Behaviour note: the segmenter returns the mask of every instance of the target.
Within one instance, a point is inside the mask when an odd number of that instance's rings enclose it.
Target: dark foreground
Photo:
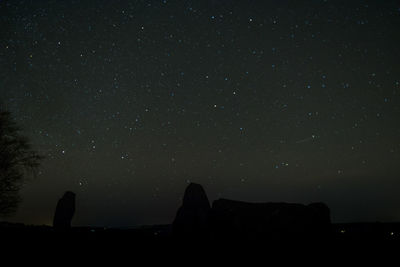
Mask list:
[[[230,255],[240,255],[246,252],[260,251],[260,255],[272,255],[271,251],[306,250],[306,254],[315,255],[317,250],[330,251],[327,247],[333,245],[345,251],[351,251],[363,247],[382,247],[386,245],[397,248],[400,243],[400,223],[358,223],[336,224],[331,223],[329,207],[323,203],[319,202],[308,204],[276,202],[254,203],[225,199],[214,200],[211,206],[206,193],[201,185],[190,182],[185,191],[182,203],[177,212],[173,224],[145,226],[130,228],[70,227],[75,210],[75,194],[67,191],[58,202],[52,226],[34,226],[4,222],[0,224],[0,244],[5,244],[18,249],[21,245],[30,248],[55,249],[60,252],[75,250],[83,251],[92,250],[109,252],[126,250],[138,256],[137,250],[132,249],[138,247],[147,251],[171,251],[171,254],[187,251],[194,253],[207,252],[197,256],[201,257],[227,250]]]
[[[2,246],[1,255],[15,255],[21,260],[36,258],[49,260],[46,255],[58,258],[58,261],[68,261],[73,264],[84,258],[102,263],[103,258],[113,261],[117,260],[122,262],[143,259],[147,262],[171,262],[179,261],[184,263],[201,262],[207,265],[216,259],[223,263],[242,261],[258,262],[263,261],[271,263],[276,261],[287,262],[318,262],[321,258],[326,261],[347,262],[346,258],[365,259],[371,256],[386,259],[397,256],[400,249],[400,223],[366,223],[332,224],[331,235],[322,239],[308,238],[285,238],[280,240],[262,239],[250,239],[236,238],[234,232],[229,240],[224,240],[208,238],[202,239],[188,237],[183,239],[172,236],[172,225],[161,225],[141,227],[133,229],[112,229],[85,227],[72,227],[70,231],[64,232],[58,232],[48,226],[32,226],[17,224],[0,223],[0,238]]]
[[[94,239],[98,241],[113,239],[117,240],[134,242],[184,242],[199,241],[198,238],[194,240],[190,237],[176,239],[172,234],[172,225],[166,225],[143,226],[139,227],[123,229],[113,228],[85,227],[73,227],[67,231],[55,231],[51,226],[43,226],[27,225],[16,223],[0,222],[0,234],[2,238],[39,238],[43,239],[50,238],[72,238],[78,240],[89,240]],[[374,223],[352,223],[332,224],[330,235],[323,238],[318,238],[319,241],[346,242],[346,241],[381,242],[385,242],[400,243],[400,223],[383,223],[378,222]],[[235,239],[235,233],[231,233],[230,242],[241,241],[252,242],[263,241],[267,242],[267,240],[257,240],[257,238],[245,238]],[[201,239],[200,241],[221,242],[225,241],[210,237]],[[303,240],[297,240],[286,237],[282,241],[297,241],[301,242]],[[274,240],[279,242],[281,240]]]

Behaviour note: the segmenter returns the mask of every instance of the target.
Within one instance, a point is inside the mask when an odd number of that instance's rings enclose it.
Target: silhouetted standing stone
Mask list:
[[[61,231],[70,229],[71,227],[71,221],[73,217],[75,210],[75,193],[72,192],[68,190],[58,202],[57,204],[53,222],[53,226],[55,230],[61,230]]]
[[[190,183],[185,191],[182,206],[178,210],[175,219],[173,223],[173,234],[175,237],[186,238],[199,238],[204,237],[207,232],[208,214],[210,210],[210,204],[206,194],[203,188],[200,184]]]

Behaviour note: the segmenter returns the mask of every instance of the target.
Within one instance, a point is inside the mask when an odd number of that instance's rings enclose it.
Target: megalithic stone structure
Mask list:
[[[228,240],[231,238],[251,240],[267,240],[271,241],[288,240],[300,240],[323,239],[329,237],[331,229],[330,211],[327,205],[323,203],[313,203],[309,205],[305,205],[296,203],[253,203],[224,199],[218,199],[213,202],[211,213],[209,217],[213,232],[216,238],[224,240]]]
[[[75,193],[69,191],[68,190],[58,202],[56,208],[53,221],[53,226],[55,230],[60,231],[65,231],[70,229],[71,227],[71,222],[75,212]]]
[[[208,232],[208,217],[210,209],[210,204],[207,196],[203,187],[199,184],[194,183],[190,183],[187,187],[184,194],[182,205],[178,210],[174,221],[172,227],[174,237],[183,238],[200,238],[204,237]]]

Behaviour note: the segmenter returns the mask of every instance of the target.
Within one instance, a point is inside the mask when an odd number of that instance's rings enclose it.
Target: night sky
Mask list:
[[[22,193],[23,200],[17,213],[6,220],[34,224],[51,224],[56,202],[67,189],[77,193],[77,205],[73,225],[124,227],[172,222],[188,182],[203,184],[210,200],[225,198],[247,201],[324,202],[330,207],[333,222],[371,221],[400,221],[400,3],[396,1],[345,1],[323,0],[229,1],[225,0],[173,1],[82,1],[0,0],[0,104],[10,111],[38,151],[45,156],[38,177],[27,181]]]

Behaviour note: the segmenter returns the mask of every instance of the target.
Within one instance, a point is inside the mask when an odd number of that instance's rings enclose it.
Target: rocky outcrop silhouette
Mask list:
[[[271,240],[295,239],[306,238],[326,238],[329,234],[331,225],[329,208],[324,203],[314,203],[309,205],[286,203],[251,203],[224,199],[220,199],[213,202],[209,218],[212,232],[214,237],[224,239],[229,239],[233,237],[241,239],[256,240],[260,239]]]
[[[200,184],[190,183],[187,187],[184,194],[182,205],[178,210],[174,221],[172,227],[172,232],[175,237],[184,238],[202,238],[208,231],[208,217],[210,209],[210,204],[207,196],[203,188]]]
[[[63,231],[67,230],[71,228],[71,221],[74,215],[75,211],[75,193],[69,191],[68,190],[58,202],[56,208],[56,210],[54,215],[53,224],[54,229],[58,231]]]
[[[184,196],[182,205],[179,209],[175,218],[172,229],[174,237],[193,239],[194,238],[210,238],[216,240],[226,241],[233,240],[267,240],[274,241],[293,239],[299,240],[306,239],[325,239],[329,237],[331,233],[330,209],[323,203],[314,203],[307,205],[292,203],[253,203],[224,199],[215,200],[211,208],[206,194],[201,185],[197,184],[190,184],[186,189]]]

